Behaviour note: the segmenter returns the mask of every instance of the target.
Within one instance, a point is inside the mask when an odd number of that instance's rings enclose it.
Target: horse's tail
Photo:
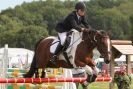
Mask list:
[[[36,50],[38,45],[43,39],[44,38],[40,39],[36,44],[35,46],[35,50],[34,53],[35,51],[34,56],[29,70],[26,74],[23,75],[24,78],[31,78],[34,74],[35,73],[37,68],[36,67]]]

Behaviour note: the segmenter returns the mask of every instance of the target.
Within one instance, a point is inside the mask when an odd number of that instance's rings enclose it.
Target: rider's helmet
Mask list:
[[[84,2],[78,2],[77,4],[76,2],[75,9],[77,10],[82,9],[80,10],[85,10],[86,8],[86,6]]]

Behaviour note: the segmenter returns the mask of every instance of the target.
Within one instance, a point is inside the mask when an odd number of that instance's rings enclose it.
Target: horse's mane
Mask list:
[[[93,35],[98,34],[103,37],[106,36],[108,36],[107,32],[104,30],[90,30],[89,34],[95,36]]]
[[[87,39],[85,38],[88,37],[89,34],[89,37],[92,37],[96,34],[97,30],[91,30],[88,32],[84,32],[83,35],[83,39]]]

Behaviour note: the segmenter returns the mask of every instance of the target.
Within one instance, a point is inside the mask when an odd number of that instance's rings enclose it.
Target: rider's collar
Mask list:
[[[82,16],[80,16],[76,13],[78,20],[80,20],[78,19]]]

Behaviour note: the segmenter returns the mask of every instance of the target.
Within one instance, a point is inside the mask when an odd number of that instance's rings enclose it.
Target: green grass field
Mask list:
[[[94,83],[93,83],[89,85],[89,89],[109,89],[109,83],[105,82],[96,82]],[[132,81],[131,88],[129,89],[133,89],[133,79]],[[115,85],[115,89],[118,89],[116,83]],[[82,88],[80,85],[79,89],[83,89]]]

